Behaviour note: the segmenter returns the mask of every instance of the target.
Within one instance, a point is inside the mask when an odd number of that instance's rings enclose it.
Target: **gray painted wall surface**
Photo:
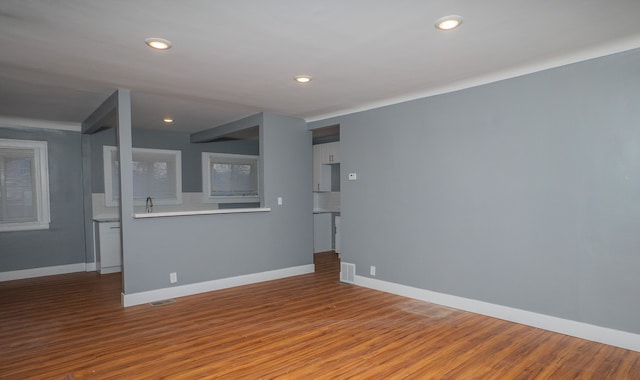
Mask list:
[[[81,263],[85,263],[83,208],[81,153],[81,134],[76,132],[24,128],[0,128],[0,138],[48,141],[48,160],[51,222],[48,230],[0,232],[0,272]]]
[[[452,93],[312,123],[309,128],[341,124],[341,196],[343,261],[356,263],[358,275],[369,276],[369,265],[377,266],[377,279],[640,334],[640,274],[640,71],[640,49]],[[348,172],[358,172],[358,181],[346,181]]]
[[[127,229],[123,230],[124,280],[124,293],[128,294],[173,286],[169,281],[169,272],[177,272],[178,282],[174,285],[182,285],[247,274],[298,266],[312,264],[312,193],[308,191],[311,180],[311,135],[303,120],[264,114],[260,132],[263,173],[264,206],[273,208],[271,212],[242,214],[192,216],[128,220]],[[277,206],[277,196],[283,196],[283,206]],[[131,214],[123,209],[123,215]]]
[[[209,143],[190,143],[190,134],[186,133],[158,131],[139,129],[133,129],[132,135],[134,147],[145,148],[182,150],[182,162],[183,192],[202,192],[201,152],[209,152],[259,155],[258,141],[229,141]],[[116,130],[112,128],[103,130],[91,135],[91,145],[92,187],[94,193],[104,193],[103,150],[103,145],[116,146]]]

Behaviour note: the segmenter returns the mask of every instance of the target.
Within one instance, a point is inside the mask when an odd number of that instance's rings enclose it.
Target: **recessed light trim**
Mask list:
[[[163,117],[163,122],[167,124],[170,124],[174,122],[173,118],[169,117],[165,117],[164,119]]]
[[[450,15],[439,18],[435,23],[435,26],[437,29],[445,31],[454,29],[458,27],[462,24],[463,18],[457,15]]]
[[[297,83],[304,84],[309,83],[312,79],[312,77],[308,75],[298,75],[294,77],[294,79]]]
[[[171,48],[172,47],[172,43],[168,40],[161,38],[148,38],[146,39],[145,40],[145,44],[150,47],[156,50],[167,50]]]

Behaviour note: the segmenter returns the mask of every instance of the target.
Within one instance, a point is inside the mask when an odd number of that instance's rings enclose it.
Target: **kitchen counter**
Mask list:
[[[269,208],[238,208],[236,209],[226,209],[204,210],[186,211],[164,212],[140,213],[135,213],[133,218],[138,219],[155,218],[164,217],[187,216],[203,215],[226,214],[251,213],[262,212],[268,212],[272,210]],[[93,221],[98,223],[119,222],[121,218],[117,215],[109,214],[100,214],[93,217]]]
[[[330,210],[318,209],[314,209],[313,212],[313,214],[333,213],[339,214],[340,212],[340,210]]]
[[[119,222],[121,218],[117,215],[110,215],[100,214],[102,215],[97,215],[93,217],[93,221],[100,223],[111,222]]]
[[[220,209],[210,210],[190,211],[168,212],[142,213],[138,213],[134,214],[134,218],[139,219],[152,218],[165,217],[188,216],[203,215],[226,214],[252,213],[263,212],[267,212],[271,211],[271,208],[234,208],[230,209]]]

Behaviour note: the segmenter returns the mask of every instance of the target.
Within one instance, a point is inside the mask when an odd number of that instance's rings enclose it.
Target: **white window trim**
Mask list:
[[[159,199],[153,198],[153,205],[171,205],[182,204],[182,177],[181,150],[168,150],[141,148],[132,148],[132,152],[136,153],[144,152],[156,154],[168,154],[175,155],[176,165],[176,198],[171,198]],[[117,152],[118,147],[105,145],[103,148],[103,160],[104,182],[105,206],[109,207],[120,206],[119,200],[114,200],[112,189],[113,185],[111,161],[112,152]],[[134,199],[134,206],[145,206],[145,199]]]
[[[255,155],[227,154],[225,153],[203,152],[202,155],[202,175],[203,197],[203,203],[259,203],[261,198],[260,183],[259,178],[260,174],[258,171],[257,175],[258,179],[256,185],[258,196],[211,196],[211,174],[209,165],[212,158],[218,157],[238,159],[245,159],[256,160],[256,170],[259,170],[259,156]]]
[[[37,191],[36,198],[36,205],[38,220],[34,222],[4,223],[0,223],[0,231],[17,231],[32,230],[49,229],[50,221],[49,175],[48,174],[48,145],[46,141],[0,139],[0,147],[7,148],[21,148],[34,149],[34,171],[36,174],[35,183],[35,187]]]

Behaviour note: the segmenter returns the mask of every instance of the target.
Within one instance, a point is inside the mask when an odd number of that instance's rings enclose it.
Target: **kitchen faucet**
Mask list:
[[[151,197],[147,197],[146,202],[146,213],[151,213],[153,208],[153,204],[152,199]]]

